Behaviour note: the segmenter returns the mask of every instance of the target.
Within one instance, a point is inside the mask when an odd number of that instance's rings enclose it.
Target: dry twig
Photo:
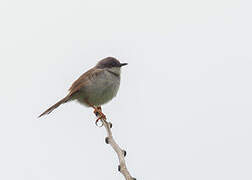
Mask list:
[[[124,157],[126,156],[126,151],[121,149],[117,143],[115,141],[112,135],[111,129],[112,125],[111,123],[106,121],[105,119],[101,119],[101,120],[103,124],[106,129],[107,133],[108,136],[105,138],[105,142],[108,144],[110,144],[116,153],[118,157],[120,165],[118,167],[119,172],[121,172],[125,178],[127,180],[137,180],[131,176],[126,166],[125,159]]]

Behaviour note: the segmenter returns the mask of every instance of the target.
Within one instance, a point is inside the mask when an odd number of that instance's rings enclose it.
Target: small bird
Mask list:
[[[49,108],[41,114],[40,113],[39,117],[51,113],[55,109],[60,106],[60,105],[70,101],[75,100],[88,107],[92,107],[94,109],[94,113],[100,117],[96,120],[96,124],[101,119],[106,119],[106,116],[102,112],[101,105],[105,104],[111,100],[115,97],[118,91],[120,85],[120,81],[121,67],[127,65],[127,63],[120,63],[116,58],[112,57],[108,57],[99,61],[96,66],[95,66],[80,76],[72,85],[69,90],[69,92],[66,97],[65,97]]]

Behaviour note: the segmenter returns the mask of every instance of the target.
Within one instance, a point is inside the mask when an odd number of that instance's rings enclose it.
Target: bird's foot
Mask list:
[[[98,122],[103,119],[106,120],[106,116],[102,113],[102,110],[100,106],[96,107],[95,106],[94,111],[95,115],[99,117],[98,118],[95,123],[96,125],[100,127],[103,126],[103,122],[101,125],[98,125]]]
[[[103,121],[101,125],[100,125],[97,123],[103,119],[104,120],[106,120],[106,116],[102,113],[102,115],[96,120],[95,124],[100,127],[104,126],[103,125]]]
[[[102,112],[102,110],[100,106],[99,106],[95,108],[94,109],[93,113],[98,117],[100,116],[100,112]]]
[[[97,107],[89,103],[88,100],[85,99],[84,101],[91,107],[94,109],[94,113],[98,118],[95,123],[97,126],[102,127],[103,125],[103,121],[101,125],[98,125],[98,122],[103,119],[106,120],[106,116],[102,113],[102,110],[100,106],[97,106]]]

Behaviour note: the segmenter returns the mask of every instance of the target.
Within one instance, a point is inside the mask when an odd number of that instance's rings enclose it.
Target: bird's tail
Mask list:
[[[37,117],[39,118],[44,115],[51,113],[51,112],[62,104],[65,103],[70,100],[71,97],[70,96],[66,96],[66,97],[62,99],[52,106],[45,111]]]

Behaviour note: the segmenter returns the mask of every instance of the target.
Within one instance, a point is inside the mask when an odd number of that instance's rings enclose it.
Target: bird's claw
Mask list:
[[[95,124],[97,125],[95,126],[102,127],[103,125],[102,119],[106,120],[106,116],[103,114],[101,115],[99,114],[100,117],[96,120]],[[98,123],[100,120],[102,124],[100,126]]]
[[[106,120],[106,116],[103,114],[100,106],[96,107],[93,106],[94,110],[94,113],[98,118],[95,123],[97,125],[95,126],[102,127],[103,125],[102,119],[105,120]],[[98,123],[100,120],[102,123],[100,126]]]

